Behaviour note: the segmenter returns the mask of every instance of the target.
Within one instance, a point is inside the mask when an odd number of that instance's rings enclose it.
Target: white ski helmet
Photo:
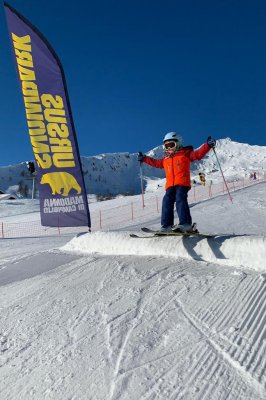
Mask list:
[[[182,147],[183,141],[182,136],[175,132],[170,132],[166,134],[163,140],[163,144],[164,143],[167,141],[176,141],[177,143],[177,148]]]

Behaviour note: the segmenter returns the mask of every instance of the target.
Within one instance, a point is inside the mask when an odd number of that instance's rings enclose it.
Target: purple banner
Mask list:
[[[48,42],[36,28],[8,4],[4,3],[7,21],[25,106],[26,115],[30,138],[36,162],[37,178],[39,188],[41,219],[43,226],[86,226],[91,227],[90,216],[79,151],[64,73],[60,60]]]

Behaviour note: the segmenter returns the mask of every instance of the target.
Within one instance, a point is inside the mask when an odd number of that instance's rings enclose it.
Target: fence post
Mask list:
[[[133,203],[131,203],[131,208],[132,222],[134,220],[134,216]]]
[[[99,221],[100,229],[102,229],[102,217],[101,210],[99,210]]]
[[[4,224],[2,221],[2,239],[4,239]]]
[[[158,196],[156,196],[156,203],[157,211],[159,214],[159,209]]]
[[[209,189],[209,198],[213,197],[212,196],[212,189],[211,185],[212,187],[212,182],[210,182]]]

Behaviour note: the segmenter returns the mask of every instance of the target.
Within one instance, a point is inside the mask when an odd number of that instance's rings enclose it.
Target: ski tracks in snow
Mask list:
[[[3,396],[8,399],[38,399],[122,400],[264,400],[266,396],[266,274],[235,270],[231,268],[181,259],[176,260],[157,257],[105,256],[97,255],[91,257],[84,257],[58,269],[28,281],[26,287],[22,281],[2,288],[2,319],[0,329],[0,359],[2,367],[1,387]]]
[[[139,296],[136,302],[135,308],[128,312],[127,312],[125,324],[126,326],[125,331],[121,331],[121,337],[119,337],[119,345],[116,352],[114,351],[113,346],[111,342],[111,329],[110,324],[114,324],[114,320],[110,321],[107,326],[108,331],[109,345],[111,350],[112,358],[115,358],[113,376],[110,382],[110,391],[109,396],[110,400],[112,400],[115,392],[118,379],[120,374],[124,374],[126,372],[121,368],[123,359],[127,350],[127,346],[133,332],[142,321],[146,310],[149,308],[150,304],[155,293],[159,288],[161,280],[161,271],[154,273],[146,279],[148,280],[155,279],[156,281],[155,285],[150,285],[146,286],[144,281],[140,286],[139,292]],[[123,391],[127,389],[124,381]],[[119,317],[125,317],[125,313],[124,315],[119,315]],[[164,271],[168,268],[166,267]]]
[[[265,322],[266,288],[261,276],[243,276],[235,286],[229,285],[228,290],[222,289],[226,295],[218,296],[215,303],[206,303],[204,309],[199,303],[191,308],[176,300],[176,305],[190,324],[201,334],[202,338],[192,358],[186,379],[186,384],[183,390],[172,394],[171,399],[182,400],[192,398],[196,400],[223,398],[235,400],[240,399],[265,399],[266,395],[265,346]],[[194,392],[191,398],[190,390],[194,385]],[[228,386],[231,390],[228,396]]]
[[[109,400],[122,399],[133,399],[150,400],[154,399],[187,400],[214,400],[218,399],[239,400],[263,400],[266,396],[266,364],[265,327],[266,287],[263,275],[234,271],[226,268],[226,274],[223,269],[213,270],[214,265],[209,266],[204,263],[189,263],[183,260],[177,263],[171,262],[165,267],[160,262],[146,259],[145,268],[152,264],[155,270],[145,277],[145,272],[136,265],[137,274],[139,278],[133,285],[138,288],[138,296],[126,311],[110,319],[106,315],[107,343],[112,372],[109,376],[110,380]],[[136,393],[136,384],[139,388]]]
[[[163,317],[165,312],[185,288],[182,285],[181,289],[176,289],[171,293],[169,298],[162,305],[158,314],[154,309],[156,296],[164,289],[167,289],[166,279],[170,265],[162,267],[165,263],[165,260],[161,261],[155,268],[155,272],[153,265],[149,272],[143,273],[139,269],[138,273],[139,277],[139,287],[137,291],[138,295],[135,300],[135,306],[126,312],[121,314],[107,322],[107,330],[108,344],[110,360],[113,366],[113,372],[110,382],[110,386],[109,399],[120,398],[127,398],[128,392],[127,390],[131,375],[136,371],[148,366],[152,362],[156,362],[175,353],[175,351],[166,352],[162,355],[157,355],[153,358],[146,361],[141,364],[137,362],[139,351],[135,341],[140,339],[144,336],[143,329],[147,331],[147,323],[152,320],[158,325]],[[140,347],[153,348],[155,339],[152,335],[149,339],[149,343],[140,343]],[[177,281],[185,276],[181,271],[173,277],[173,281]],[[153,264],[155,260],[153,258],[146,260],[146,265]],[[130,363],[134,365],[127,366],[130,357]],[[160,341],[160,337],[155,340]]]

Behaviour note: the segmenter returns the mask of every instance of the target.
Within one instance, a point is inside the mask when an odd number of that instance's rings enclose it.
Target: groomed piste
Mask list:
[[[0,332],[1,365],[0,384],[1,399],[19,400],[23,399],[134,400],[166,400],[266,400],[266,362],[265,321],[266,288],[265,241],[266,183],[260,183],[233,193],[233,203],[224,195],[191,205],[193,220],[197,222],[199,231],[218,235],[212,238],[176,237],[144,239],[130,238],[130,233],[140,234],[142,225],[155,229],[160,226],[160,214],[155,212],[144,219],[121,223],[121,207],[112,208],[112,228],[76,235],[65,234],[47,237],[26,237],[0,240],[0,295],[1,309]],[[32,214],[33,202],[13,200],[0,209],[0,215],[9,212],[3,220],[15,219],[23,224]],[[91,206],[103,209],[115,205],[110,202],[99,202]],[[113,200],[118,205],[131,201],[130,197]]]

